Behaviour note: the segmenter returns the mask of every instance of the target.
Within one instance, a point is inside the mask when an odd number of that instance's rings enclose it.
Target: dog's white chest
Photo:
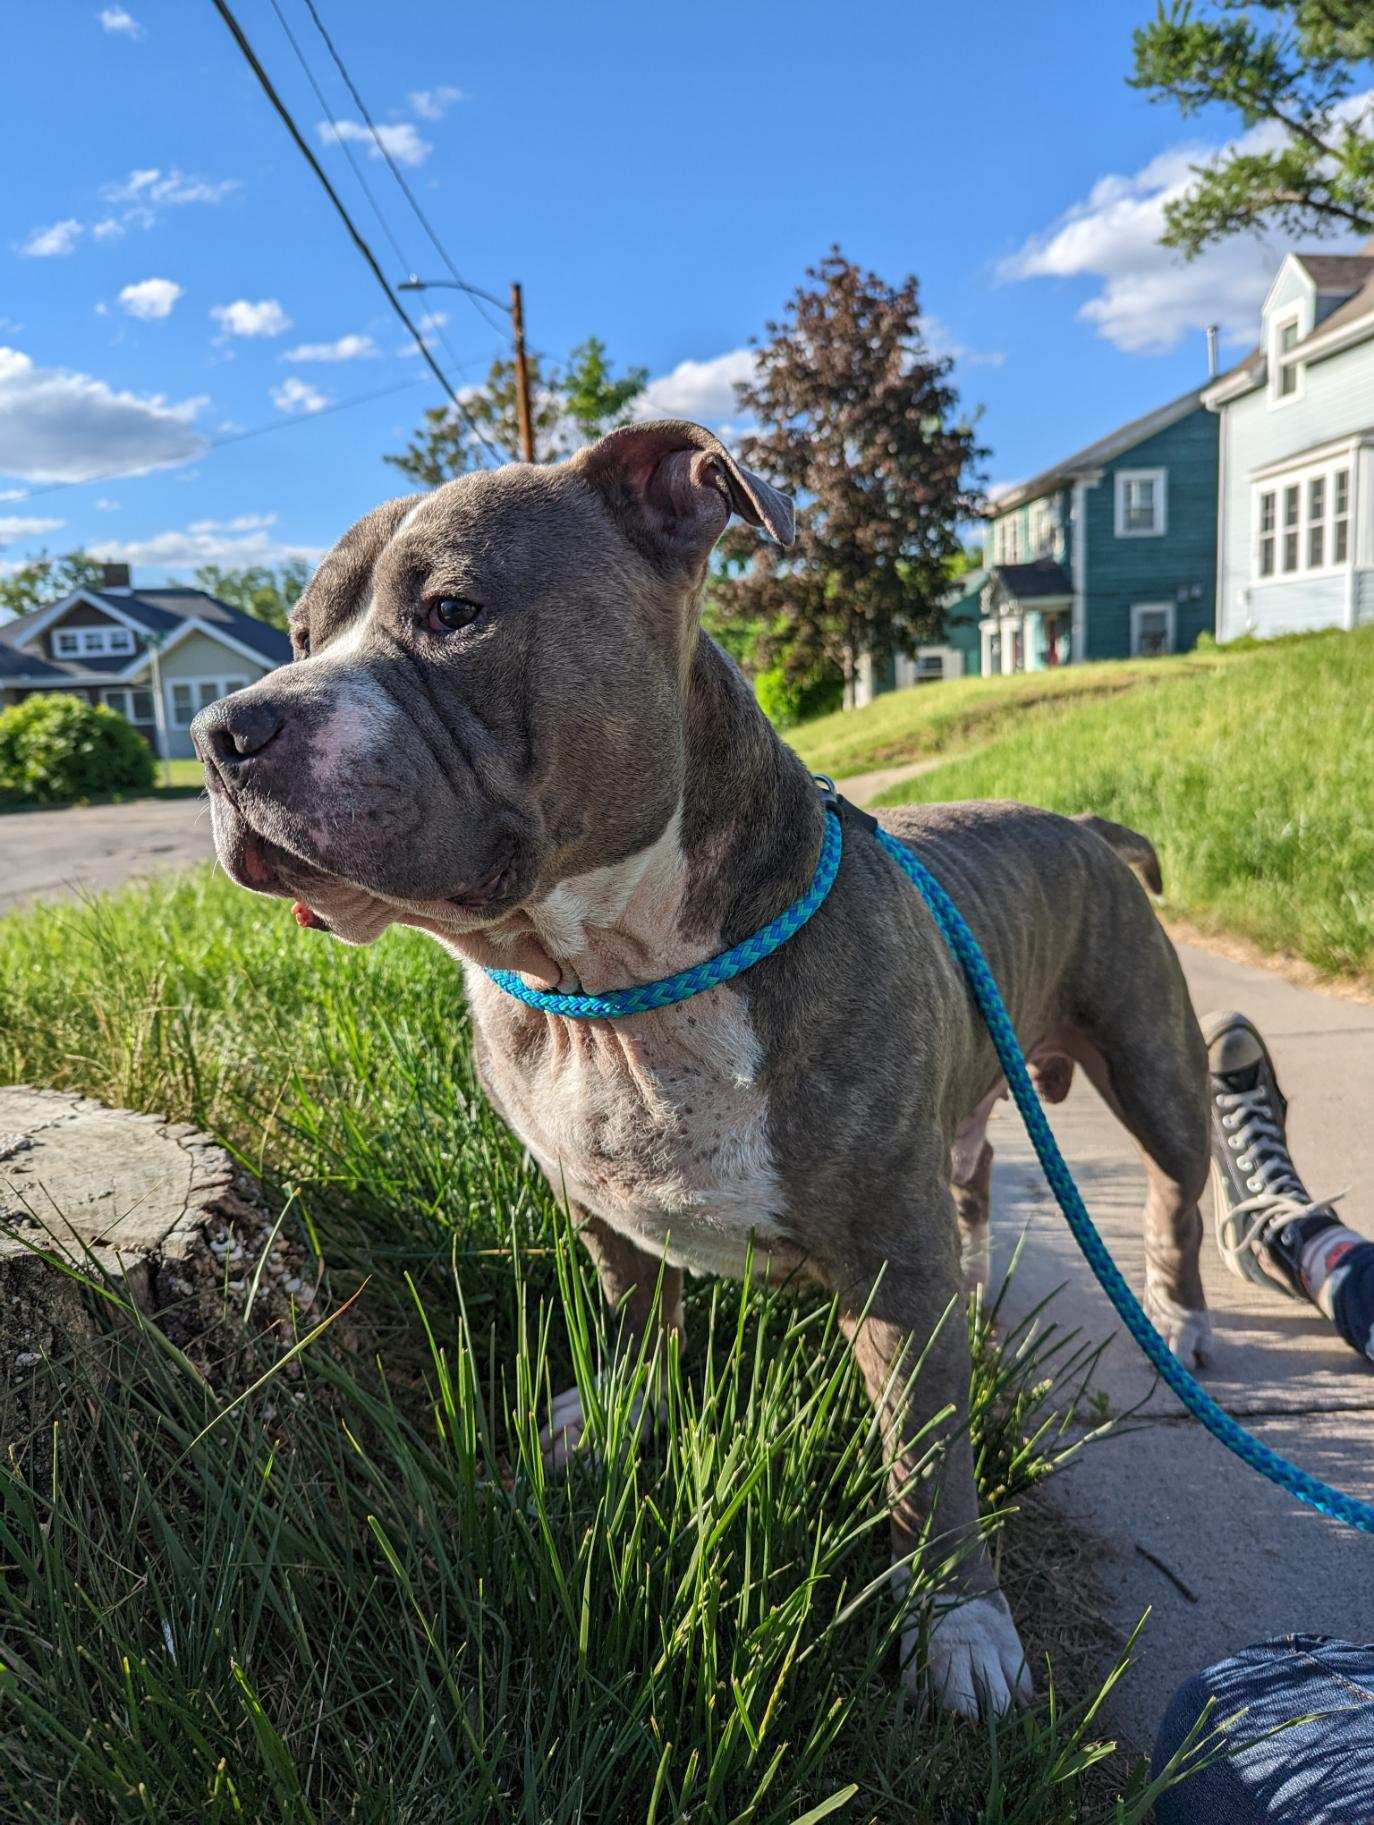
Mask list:
[[[618,1022],[532,1021],[527,1012],[473,972],[469,978],[474,1010],[485,1037],[484,1076],[502,1113],[548,1176],[555,1189],[645,1247],[697,1272],[742,1273],[751,1232],[761,1253],[780,1235],[782,1192],[768,1137],[766,1098],[757,1083],[762,1051],[741,997],[727,989],[715,989],[672,1008]]]

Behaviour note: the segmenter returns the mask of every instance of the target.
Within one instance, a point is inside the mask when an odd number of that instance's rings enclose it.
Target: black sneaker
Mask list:
[[[1286,1134],[1287,1109],[1267,1047],[1253,1023],[1236,1011],[1205,1016],[1201,1025],[1208,1049],[1212,1149],[1211,1182],[1215,1241],[1226,1265],[1237,1277],[1305,1299],[1299,1264],[1308,1241],[1339,1222],[1330,1202],[1315,1202],[1301,1181],[1289,1152]]]

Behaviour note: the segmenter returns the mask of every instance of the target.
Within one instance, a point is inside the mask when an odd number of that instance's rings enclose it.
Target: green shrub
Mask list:
[[[802,722],[840,709],[843,697],[843,679],[837,671],[822,667],[800,679],[789,679],[781,666],[757,673],[754,679],[755,694],[761,708],[777,729],[789,729]]]
[[[55,803],[123,792],[147,791],[154,783],[154,764],[150,748],[129,723],[113,710],[66,694],[39,694],[0,714],[0,804]]]

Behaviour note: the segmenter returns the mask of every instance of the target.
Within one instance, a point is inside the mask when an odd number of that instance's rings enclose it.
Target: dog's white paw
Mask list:
[[[998,1591],[962,1602],[937,1602],[927,1641],[929,1688],[939,1705],[971,1720],[987,1714],[1000,1715],[1030,1701],[1034,1690],[1025,1654],[1004,1596]],[[909,1690],[918,1690],[920,1682],[915,1657],[920,1625],[913,1624],[902,1633],[903,1679]]]
[[[580,1390],[575,1385],[560,1392],[552,1402],[548,1423],[541,1430],[539,1440],[541,1453],[546,1467],[552,1470],[564,1470],[582,1443],[586,1425]]]
[[[574,1385],[555,1396],[550,1409],[549,1420],[541,1430],[539,1438],[541,1454],[547,1469],[557,1471],[565,1469],[584,1442],[587,1425],[580,1389]],[[635,1395],[630,1407],[630,1426],[637,1435],[668,1418],[666,1402],[646,1400],[643,1395]]]
[[[1206,1310],[1196,1310],[1179,1305],[1160,1289],[1150,1284],[1147,1277],[1147,1287],[1144,1305],[1146,1313],[1175,1356],[1188,1369],[1203,1369],[1210,1363],[1213,1353],[1213,1336],[1210,1315]]]

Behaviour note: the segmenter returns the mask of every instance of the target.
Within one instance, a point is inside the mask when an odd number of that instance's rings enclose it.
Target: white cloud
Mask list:
[[[939,316],[927,312],[920,320],[920,329],[929,353],[939,358],[947,358],[967,366],[1001,366],[1005,359],[1004,353],[996,351],[980,351],[963,342]]]
[[[193,534],[214,533],[240,533],[267,529],[276,524],[279,516],[275,513],[241,515],[229,520],[205,519],[190,523],[188,530]]]
[[[155,167],[132,169],[126,178],[103,185],[100,192],[103,199],[112,203],[135,204],[143,207],[180,206],[195,204],[216,205],[240,187],[238,180],[230,179],[212,181],[189,176],[176,167],[166,171]]]
[[[1195,180],[1193,168],[1228,150],[1267,152],[1284,143],[1282,130],[1265,122],[1225,148],[1183,143],[1155,156],[1134,173],[1106,175],[1042,233],[1031,237],[999,266],[999,276],[1012,281],[1041,277],[1097,280],[1098,288],[1076,313],[1106,339],[1127,352],[1152,353],[1170,350],[1185,336],[1216,322],[1229,340],[1254,341],[1258,328],[1258,311],[1274,274],[1280,251],[1256,238],[1233,238],[1189,261],[1159,245],[1166,204],[1186,193]],[[1374,98],[1372,91],[1348,99],[1337,112],[1350,120],[1365,114]]]
[[[227,304],[212,307],[210,314],[220,326],[225,335],[244,338],[275,337],[290,328],[292,320],[277,299],[266,299],[256,302],[240,299]]]
[[[67,217],[44,228],[34,228],[18,250],[23,256],[34,258],[43,258],[69,255],[84,231],[81,221]]]
[[[317,124],[317,135],[325,145],[348,142],[364,144],[372,158],[380,160],[385,150],[398,164],[412,166],[421,165],[433,150],[432,144],[421,137],[413,123],[405,122],[378,125],[375,132],[363,123],[345,119],[336,123],[322,122]]]
[[[449,314],[441,310],[430,310],[422,313],[415,321],[421,340],[427,348],[432,346],[439,331],[443,329],[449,321]],[[398,357],[411,357],[418,356],[419,350],[414,340],[409,338],[395,349]]]
[[[640,420],[667,417],[683,418],[714,426],[730,421],[739,411],[734,390],[735,384],[753,379],[756,358],[754,351],[742,347],[704,361],[684,360],[667,374],[651,379],[632,407],[634,416]]]
[[[119,238],[126,232],[124,223],[113,217],[105,217],[93,223],[90,230],[92,237],[98,241],[106,241]]]
[[[270,397],[280,411],[293,415],[308,415],[324,409],[330,402],[329,397],[318,389],[293,375],[271,391]]]
[[[276,515],[244,515],[231,521],[199,521],[180,529],[167,530],[139,538],[98,542],[88,545],[89,554],[101,562],[123,562],[139,567],[191,568],[213,562],[231,567],[278,563],[291,558],[302,558],[314,564],[323,554],[323,548],[282,538],[273,532]]]
[[[22,516],[0,516],[0,545],[21,538],[42,536],[60,529],[66,522],[59,518],[26,517]]]
[[[144,27],[121,5],[116,4],[102,9],[97,15],[100,25],[107,34],[122,35],[134,40],[144,37]]]
[[[169,316],[178,299],[183,295],[184,289],[180,284],[167,279],[155,277],[125,286],[119,293],[119,302],[128,314],[141,320],[150,321],[164,319]]]
[[[452,104],[468,99],[460,88],[445,85],[426,90],[411,92],[409,99],[414,112],[428,122],[438,121]]]
[[[0,490],[0,502],[11,502],[25,499],[30,491],[22,488],[9,488]]]
[[[371,336],[351,333],[342,335],[332,342],[304,343],[282,353],[281,360],[302,363],[324,362],[328,363],[373,358],[379,353]]]
[[[143,396],[110,387],[106,382],[78,372],[36,366],[30,357],[14,348],[0,347],[0,471],[34,482],[85,481],[108,472],[139,473],[185,461],[201,452],[206,442],[192,421],[207,402],[202,396],[171,404],[161,395]]]
[[[118,511],[121,505],[118,501],[109,498],[101,497],[94,501],[93,506],[95,510],[103,512]]]

